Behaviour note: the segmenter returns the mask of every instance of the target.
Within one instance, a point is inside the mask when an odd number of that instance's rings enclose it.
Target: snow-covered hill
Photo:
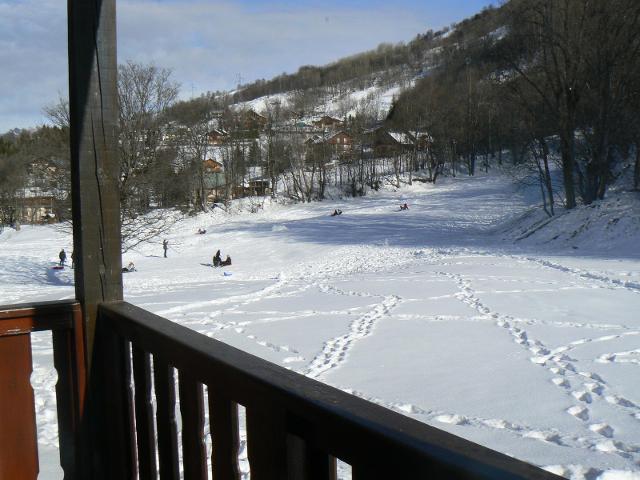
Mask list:
[[[311,110],[306,112],[304,116],[296,119],[300,121],[309,122],[322,116],[327,115],[343,120],[363,112],[373,116],[379,120],[383,120],[389,112],[394,101],[404,89],[411,88],[419,77],[417,74],[405,73],[398,75],[395,81],[382,81],[374,76],[367,81],[367,86],[360,88],[354,85],[344,85],[341,89],[342,93],[329,93],[328,91],[318,95]],[[277,105],[285,111],[295,110],[295,97],[299,92],[294,91],[264,96],[252,100],[235,104],[234,109],[250,109],[265,115]]]
[[[532,207],[529,197],[514,189],[506,176],[450,177],[436,185],[417,183],[399,190],[389,187],[362,198],[289,205],[269,202],[255,214],[246,209],[230,215],[218,210],[182,221],[168,236],[170,257],[164,260],[160,242],[145,245],[125,255],[124,262],[134,261],[138,271],[124,275],[126,300],[254,354],[428,423],[577,480],[640,479],[640,280],[640,252],[636,249],[638,229],[627,229],[628,210],[610,228],[617,247],[602,251],[597,243],[576,235],[565,254],[555,254],[556,243],[546,243],[534,234],[514,245],[514,220]],[[60,248],[71,249],[70,236],[50,226],[24,227],[18,232],[7,230],[0,235],[0,303],[72,297],[72,271],[53,272],[50,268]],[[54,467],[56,438],[49,337],[39,336],[35,341],[33,384],[36,390],[40,440],[45,465],[40,479],[58,478]],[[231,268],[212,269],[211,257],[218,248],[234,259]],[[554,220],[577,225],[571,218],[599,210],[594,206]],[[590,229],[612,220],[593,215]],[[345,212],[337,217],[328,216],[336,207]],[[349,467],[341,466],[342,478],[349,478]],[[398,211],[403,202],[409,203],[409,211]],[[243,442],[243,470],[248,468]],[[206,228],[207,234],[197,235],[197,228]]]

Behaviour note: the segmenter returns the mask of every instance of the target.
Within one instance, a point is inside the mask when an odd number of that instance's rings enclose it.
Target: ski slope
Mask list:
[[[128,301],[246,351],[419,420],[577,480],[640,479],[640,251],[628,235],[617,250],[609,243],[599,251],[592,241],[551,253],[549,245],[506,241],[503,226],[528,208],[535,199],[515,190],[503,176],[447,179],[437,185],[414,184],[397,191],[389,187],[363,198],[294,205],[267,204],[259,213],[237,212],[231,216],[219,210],[182,221],[168,236],[168,259],[162,258],[161,240],[124,255],[123,264],[133,261],[138,271],[124,276],[125,297]],[[73,297],[72,270],[50,271],[60,248],[71,251],[70,234],[45,225],[0,234],[0,303]],[[39,335],[34,341],[34,371],[40,443],[45,464],[40,478],[61,478],[55,468],[55,408],[50,361],[50,337]],[[213,269],[210,260],[217,249],[232,256],[233,266]],[[329,217],[335,207],[344,210],[341,216]],[[242,469],[248,469],[243,443]],[[397,211],[406,200],[411,210]],[[196,235],[198,228],[207,228],[206,235]]]

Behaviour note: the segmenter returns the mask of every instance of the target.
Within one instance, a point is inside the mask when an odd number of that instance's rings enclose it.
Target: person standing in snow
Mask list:
[[[164,258],[167,258],[168,242],[166,239],[164,240],[163,241],[163,246],[164,254]]]
[[[64,249],[62,249],[59,254],[59,258],[60,260],[59,264],[60,266],[64,266],[67,257]]]
[[[222,262],[221,258],[221,254],[220,250],[218,250],[213,258],[213,265],[214,267],[218,267],[220,266]]]
[[[71,262],[72,260],[71,267],[73,270],[75,263],[75,252],[76,251],[72,250],[71,257]]]

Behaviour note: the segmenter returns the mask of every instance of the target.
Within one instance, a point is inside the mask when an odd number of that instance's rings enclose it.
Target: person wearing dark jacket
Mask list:
[[[167,258],[168,242],[166,239],[164,240],[163,241],[163,246],[164,254],[164,258]]]
[[[59,257],[60,261],[59,264],[60,266],[64,266],[67,256],[66,257],[66,253],[63,248],[59,253]]]
[[[232,264],[231,259],[229,255],[228,254],[225,260],[221,262],[220,266],[230,266]]]
[[[213,258],[213,265],[214,267],[218,267],[220,266],[222,262],[221,258],[221,254],[220,250],[218,250]]]

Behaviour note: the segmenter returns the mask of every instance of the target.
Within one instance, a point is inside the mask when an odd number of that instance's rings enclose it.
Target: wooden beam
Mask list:
[[[86,402],[81,421],[81,439],[77,452],[77,478],[111,479],[135,477],[135,454],[133,441],[130,396],[126,375],[130,364],[128,344],[113,335],[98,333],[98,304],[122,299],[121,250],[119,185],[117,75],[116,36],[116,0],[68,0],[69,93],[73,230],[75,262],[75,293],[83,312],[87,365]]]
[[[118,183],[120,170],[117,147],[117,125],[118,119],[116,37],[116,0],[68,0],[68,9],[70,105],[71,161],[74,253],[76,266],[75,273],[76,297],[82,305],[86,328],[87,358],[91,364],[98,302],[122,300],[120,212]]]

